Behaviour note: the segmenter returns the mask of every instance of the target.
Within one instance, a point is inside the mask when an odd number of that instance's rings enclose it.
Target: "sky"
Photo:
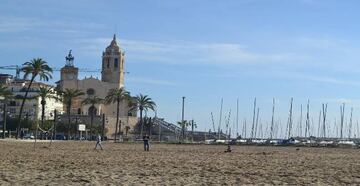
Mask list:
[[[67,53],[71,49],[75,58],[75,65],[82,69],[95,70],[101,68],[101,54],[116,33],[120,47],[126,51],[126,88],[132,95],[143,94],[149,95],[157,104],[157,114],[173,124],[181,119],[181,96],[185,96],[185,119],[196,121],[199,130],[208,130],[213,128],[211,114],[213,112],[216,128],[218,128],[221,98],[224,100],[221,126],[224,130],[227,120],[234,133],[237,129],[240,134],[246,119],[246,132],[249,137],[252,122],[253,102],[256,96],[261,126],[261,132],[265,136],[269,135],[273,97],[275,100],[275,115],[278,137],[284,136],[289,113],[290,99],[294,97],[293,110],[293,134],[303,132],[307,100],[310,100],[311,133],[318,134],[318,119],[322,103],[328,104],[326,127],[330,135],[337,135],[340,116],[339,106],[345,102],[345,126],[350,127],[350,108],[354,107],[352,135],[359,135],[356,123],[360,109],[360,68],[357,68],[360,60],[360,27],[358,23],[360,2],[356,0],[271,0],[176,0],[172,1],[158,0],[109,0],[105,1],[85,0],[34,0],[30,1],[2,0],[0,4],[0,66],[19,65],[34,58],[40,57],[44,59],[53,67],[58,69],[64,66]],[[100,77],[100,73],[81,73],[80,78],[92,76]],[[59,80],[59,72],[55,71],[51,84]],[[236,118],[236,101],[239,101],[238,120]],[[12,71],[1,70],[0,73],[16,73]],[[300,118],[302,105],[303,109],[302,121]]]

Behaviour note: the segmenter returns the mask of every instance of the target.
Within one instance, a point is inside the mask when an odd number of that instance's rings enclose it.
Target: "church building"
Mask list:
[[[125,81],[124,74],[125,76],[125,52],[120,48],[115,35],[114,35],[113,39],[102,54],[101,73],[101,80],[92,76],[81,80],[78,78],[79,70],[74,64],[74,57],[70,51],[66,59],[66,64],[61,70],[61,78],[58,84],[59,90],[74,89],[78,89],[85,93],[84,95],[74,101],[71,110],[71,114],[78,115],[88,115],[93,112],[100,116],[100,115],[105,114],[106,118],[106,122],[105,126],[108,138],[113,138],[115,133],[116,111],[116,104],[96,104],[94,109],[91,105],[82,105],[81,102],[88,97],[96,96],[104,99],[109,91],[111,89],[124,87]],[[137,122],[136,111],[130,111],[129,105],[127,101],[123,101],[120,105],[120,120],[122,124],[121,131],[128,129],[132,130],[136,123]]]

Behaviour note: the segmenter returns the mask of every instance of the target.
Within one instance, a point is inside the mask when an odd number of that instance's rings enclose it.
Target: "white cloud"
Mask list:
[[[11,17],[7,17],[4,16],[0,17],[0,32],[8,32],[21,31],[25,31],[35,27],[42,25],[34,19],[29,18]]]
[[[269,75],[271,75],[274,77],[283,79],[287,79],[291,80],[292,79],[306,81],[316,82],[330,84],[344,85],[353,86],[360,86],[360,82],[355,81],[346,79],[341,79],[336,77],[317,75],[313,75],[313,74],[297,72],[285,71],[275,71],[277,72],[273,72]]]
[[[319,77],[313,76],[303,76],[304,79],[307,80],[319,82],[324,83],[336,84],[341,85],[345,85],[360,86],[360,83],[358,82],[352,81],[348,81],[334,78],[330,77],[321,77],[317,76]]]
[[[136,83],[144,84],[159,85],[169,86],[173,86],[176,84],[174,83],[169,81],[163,80],[154,79],[146,77],[127,77],[127,81],[129,82]]]
[[[346,40],[338,39],[331,38],[331,39],[326,37],[318,38],[304,37],[300,37],[298,40],[298,44],[308,49],[325,50],[330,51],[328,50],[346,51],[354,47],[350,47],[349,44]]]
[[[77,22],[58,20],[48,20],[31,17],[20,17],[6,16],[2,16],[0,19],[0,32],[7,33],[25,31],[33,30],[38,31],[40,28],[42,32],[60,32],[66,34],[72,35],[76,33],[84,33],[90,30],[104,28],[104,25],[96,23],[88,22]]]
[[[127,54],[127,57],[136,61],[147,61],[167,63],[196,64],[248,64],[261,63],[265,64],[268,63],[293,61],[297,61],[300,57],[296,57],[296,55],[291,53],[267,53],[253,52],[243,45],[234,43],[198,43],[181,41],[173,42],[154,42],[119,39],[120,47],[124,48]],[[92,54],[103,50],[110,42],[112,38],[96,38],[92,39],[79,39],[74,42],[79,45],[79,48],[83,54]]]

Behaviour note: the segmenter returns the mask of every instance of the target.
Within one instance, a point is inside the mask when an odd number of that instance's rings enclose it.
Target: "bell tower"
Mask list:
[[[124,69],[125,57],[125,53],[119,46],[116,39],[116,35],[114,33],[113,39],[110,44],[103,53],[102,58],[102,81],[116,84],[116,87],[121,88],[119,87],[124,87]]]
[[[73,89],[77,89],[78,77],[78,67],[77,69],[74,65],[74,57],[71,52],[73,52],[70,50],[68,55],[65,57],[66,61],[66,63],[64,67],[62,68],[61,69],[60,88],[63,90],[67,88],[69,89],[71,88]]]

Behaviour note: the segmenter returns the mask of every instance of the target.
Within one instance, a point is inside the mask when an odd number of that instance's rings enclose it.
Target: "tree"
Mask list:
[[[154,125],[154,119],[150,118],[152,117],[147,117],[145,116],[143,120],[144,125],[145,129],[146,132],[147,130],[147,132],[151,137],[151,130]]]
[[[23,98],[18,117],[17,137],[20,137],[21,118],[25,102],[26,99],[29,91],[35,78],[39,76],[41,82],[41,80],[47,81],[52,78],[52,74],[53,70],[47,64],[47,62],[40,58],[36,58],[24,63],[22,68],[21,69],[22,72],[24,72],[24,79],[27,79],[27,77],[31,76],[31,78],[25,93],[25,95]]]
[[[143,132],[143,128],[144,128],[142,118],[143,111],[148,111],[149,109],[153,111],[155,110],[156,106],[155,102],[147,95],[138,94],[140,95],[136,96],[134,101],[135,101],[134,107],[131,109],[135,109],[140,111],[140,117],[141,131],[140,136],[142,136]]]
[[[116,140],[118,132],[119,119],[120,107],[120,103],[124,100],[129,100],[130,98],[130,94],[131,93],[127,92],[123,87],[121,88],[110,89],[106,97],[105,98],[105,103],[107,104],[116,103],[116,111],[117,109],[116,118],[116,126],[115,131],[114,142],[116,142]],[[121,122],[120,124],[120,134],[121,132]]]
[[[197,125],[194,121],[193,119],[191,122],[192,136],[192,140],[193,142],[193,137],[194,129],[197,128]]]
[[[9,99],[13,97],[13,95],[11,91],[7,89],[7,87],[1,84],[0,85],[0,97],[4,98],[3,99],[3,140],[5,137],[6,126],[6,122],[7,112],[6,114],[7,107],[7,103],[8,99]]]
[[[42,109],[41,118],[41,128],[44,128],[45,109],[46,103],[46,99],[53,99],[58,100],[58,98],[55,93],[52,87],[40,87],[38,95],[39,98],[40,96]],[[37,136],[37,133],[36,134]]]
[[[182,131],[182,132],[183,137],[181,138],[185,139],[185,130],[187,130],[187,128],[192,124],[186,120],[182,120],[184,121],[178,121],[177,124],[181,127]]]
[[[82,104],[87,105],[91,105],[89,110],[90,118],[90,139],[92,139],[92,131],[94,116],[96,114],[95,111],[95,105],[99,104],[103,102],[103,99],[96,96],[92,96],[94,97],[89,97],[83,100],[82,103]]]
[[[71,109],[73,101],[77,98],[85,94],[81,91],[77,89],[65,89],[65,91],[61,92],[60,93],[63,104],[66,106],[66,110],[68,118],[68,138],[67,138],[68,140],[70,136],[71,126],[71,118],[70,113],[71,115]]]
[[[130,131],[130,126],[125,126],[125,135],[127,136],[129,129]]]

